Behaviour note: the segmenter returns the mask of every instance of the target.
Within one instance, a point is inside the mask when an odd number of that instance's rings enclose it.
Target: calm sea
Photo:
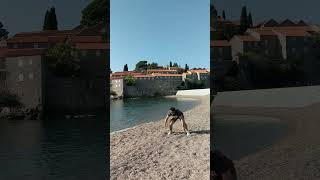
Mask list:
[[[105,157],[106,139],[106,120],[105,116],[92,119],[75,119],[63,120],[55,119],[43,121],[34,121],[30,120],[14,121],[0,120],[0,179],[7,180],[51,180],[61,179],[76,180],[99,179],[105,179],[106,175],[106,161]]]
[[[213,139],[214,143],[214,147],[222,152],[230,158],[236,160],[263,149],[269,146],[284,135],[287,131],[286,124],[282,122],[278,119],[267,117],[252,116],[242,115],[216,115],[211,122],[215,123],[214,124],[214,135]]]
[[[111,132],[131,127],[144,123],[153,121],[165,118],[165,116],[170,107],[175,107],[183,111],[189,110],[194,107],[199,103],[197,100],[186,98],[140,98],[136,99],[132,99],[116,100],[111,102],[110,113],[110,128]]]

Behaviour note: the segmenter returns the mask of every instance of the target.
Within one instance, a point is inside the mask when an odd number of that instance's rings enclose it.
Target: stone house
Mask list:
[[[106,89],[106,68],[109,61],[109,49],[108,40],[104,39],[103,34],[105,29],[88,30],[79,28],[75,30],[55,31],[47,31],[19,33],[8,39],[7,43],[8,53],[6,60],[8,74],[7,78],[8,88],[12,91],[17,92],[23,103],[26,107],[33,108],[37,106],[44,108],[45,112],[52,113],[60,112],[67,113],[74,113],[87,112],[98,109],[104,109],[105,105]],[[57,77],[48,70],[48,64],[45,59],[45,55],[48,49],[58,43],[64,42],[68,38],[72,44],[79,52],[79,60],[80,70],[79,77],[73,77],[67,78]]]
[[[260,40],[255,37],[251,35],[235,35],[230,41],[230,43],[232,47],[232,59],[238,61],[238,58],[239,54],[242,54],[250,52],[259,52],[260,50],[259,41]]]
[[[123,96],[123,92],[124,82],[123,78],[112,77],[110,78],[111,82],[111,88],[110,86],[111,91],[115,92],[117,95],[118,96]]]

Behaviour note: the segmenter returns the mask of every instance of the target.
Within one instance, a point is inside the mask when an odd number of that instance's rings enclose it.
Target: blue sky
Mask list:
[[[11,36],[18,32],[37,31],[42,30],[42,27],[46,10],[50,7],[54,5],[56,9],[56,13],[58,21],[58,25],[59,29],[71,29],[80,24],[81,14],[82,9],[86,7],[92,0],[1,0],[0,11],[0,21],[3,23],[5,28],[9,31]]]
[[[262,20],[273,18],[277,20],[283,20],[287,18],[294,20],[298,20],[302,19],[306,21],[306,22],[318,24],[320,23],[320,15],[319,11],[320,1],[318,0],[258,0],[260,1],[252,0],[246,0],[248,9],[252,12],[253,18],[256,23]],[[225,10],[227,18],[232,19],[239,19],[242,5],[244,4],[245,0],[211,0],[217,7],[220,15],[223,9]]]
[[[122,71],[124,64],[128,64],[130,70],[134,69],[136,63],[140,60],[146,60],[149,62],[156,62],[160,65],[168,65],[169,61],[176,62],[183,67],[187,64],[191,67],[209,67],[210,52],[209,15],[209,10],[210,0],[204,0],[199,1],[193,0],[111,0],[110,44],[111,48],[110,66],[112,71]]]

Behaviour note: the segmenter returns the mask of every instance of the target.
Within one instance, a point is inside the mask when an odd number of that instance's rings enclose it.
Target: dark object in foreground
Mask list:
[[[236,170],[232,161],[219,151],[218,150],[214,150],[211,155],[211,162],[212,170],[215,171],[211,174],[213,174],[213,180],[237,180],[237,177]]]

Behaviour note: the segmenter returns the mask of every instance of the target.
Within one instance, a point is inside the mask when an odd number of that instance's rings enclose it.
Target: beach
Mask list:
[[[110,142],[111,154],[110,175],[111,179],[150,179],[154,180],[161,179],[209,179],[210,171],[210,116],[210,100],[209,95],[203,96],[179,96],[178,97],[194,98],[200,101],[199,105],[190,110],[184,112],[186,122],[191,133],[188,137],[183,131],[179,120],[174,125],[173,134],[167,136],[168,128],[164,128],[164,120],[166,112],[163,113],[163,119],[153,122],[140,125],[113,133],[112,132]]]
[[[318,95],[320,91],[320,86],[313,87],[287,88],[281,89],[233,92],[218,94],[217,99],[210,110],[215,114],[242,115],[252,115],[277,118],[284,122],[287,126],[287,132],[282,137],[275,139],[273,143],[267,147],[242,158],[234,161],[237,171],[239,179],[248,180],[267,180],[280,179],[289,180],[293,179],[306,180],[320,179],[320,130],[319,132],[320,123],[319,119],[320,115],[320,98]],[[242,143],[244,147],[250,140]]]

